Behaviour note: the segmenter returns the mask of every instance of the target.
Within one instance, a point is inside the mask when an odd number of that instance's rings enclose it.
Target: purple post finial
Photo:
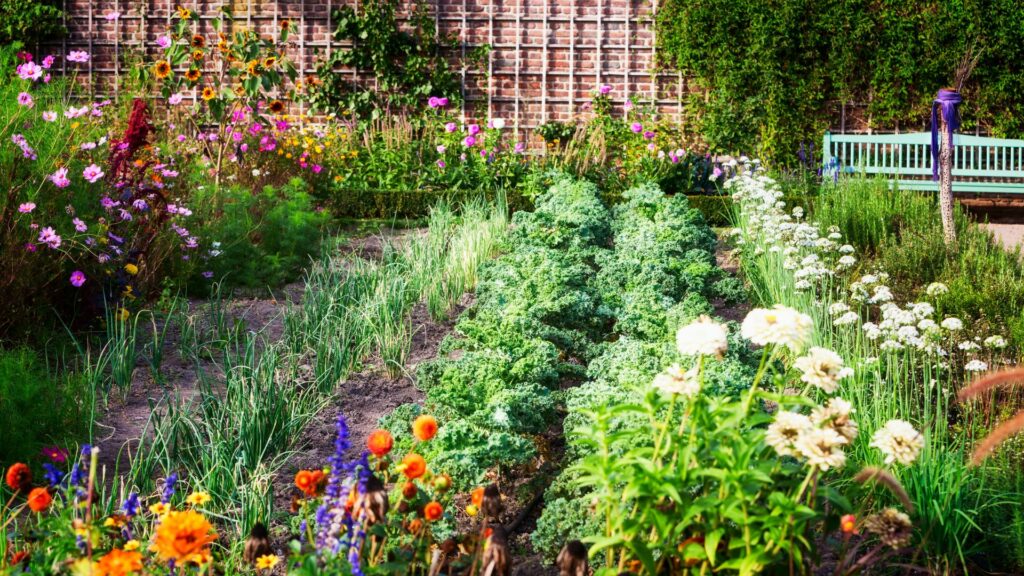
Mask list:
[[[939,131],[938,112],[941,107],[942,120],[945,121],[952,145],[953,132],[959,129],[960,121],[957,108],[963,100],[960,94],[956,90],[940,89],[932,105],[931,114],[931,146],[933,181],[939,181]]]

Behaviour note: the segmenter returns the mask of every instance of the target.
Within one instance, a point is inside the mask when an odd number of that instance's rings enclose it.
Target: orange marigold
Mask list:
[[[8,468],[5,479],[7,486],[16,491],[25,491],[31,486],[32,478],[32,474],[30,469],[25,463],[16,463]]]
[[[30,509],[34,512],[42,512],[49,508],[49,507],[52,502],[52,497],[50,494],[48,489],[44,487],[32,489],[27,498],[27,503]]]
[[[96,576],[125,576],[143,569],[142,557],[139,552],[114,549],[98,560]]]
[[[401,468],[406,477],[411,480],[423,476],[426,472],[426,462],[424,458],[417,454],[413,453],[407,455],[403,460],[401,464]]]
[[[431,522],[439,520],[443,515],[444,510],[441,504],[435,501],[431,501],[425,506],[423,510],[424,517]]]
[[[392,450],[394,442],[392,435],[388,431],[378,429],[370,434],[367,442],[369,451],[379,458],[385,456]]]
[[[189,563],[200,565],[209,562],[211,558],[209,545],[218,537],[209,521],[201,514],[193,510],[169,512],[160,523],[156,531],[151,548],[165,562],[172,560],[178,565]]]
[[[315,497],[320,492],[325,476],[322,470],[300,470],[295,477],[295,485],[308,497]]]
[[[421,441],[427,441],[433,438],[436,434],[438,430],[438,425],[437,421],[433,416],[427,415],[421,415],[414,420],[412,427],[414,436]]]
[[[482,504],[484,493],[484,487],[476,487],[471,493],[471,498],[472,504],[479,508]]]

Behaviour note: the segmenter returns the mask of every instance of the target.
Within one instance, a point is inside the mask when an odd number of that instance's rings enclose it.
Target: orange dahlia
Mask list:
[[[200,565],[211,561],[211,553],[209,545],[218,537],[209,521],[201,514],[193,510],[169,512],[160,523],[156,531],[151,548],[165,562],[174,560],[177,565],[189,563]]]
[[[385,456],[392,450],[394,442],[392,435],[388,431],[379,429],[370,434],[367,442],[369,451],[379,458]]]
[[[414,420],[412,427],[414,436],[421,441],[427,441],[433,438],[436,434],[438,430],[438,425],[437,421],[433,416],[427,415],[421,415]]]
[[[114,549],[98,560],[97,567],[97,576],[125,576],[143,569],[142,557],[139,552]]]
[[[424,517],[431,522],[439,520],[443,515],[444,510],[441,504],[435,501],[431,501],[425,506],[423,510]]]
[[[31,486],[32,478],[32,474],[30,469],[25,463],[14,463],[7,471],[5,479],[7,486],[16,492],[25,491]]]
[[[414,454],[408,454],[403,460],[400,466],[403,473],[411,480],[421,477],[426,473],[426,464],[425,460],[422,456],[412,453]]]
[[[34,512],[43,512],[48,508],[52,502],[52,497],[47,488],[41,487],[32,490],[29,494],[27,499],[27,503],[30,509]]]
[[[320,492],[325,476],[322,470],[300,470],[295,477],[295,484],[306,496],[311,498],[316,496]]]

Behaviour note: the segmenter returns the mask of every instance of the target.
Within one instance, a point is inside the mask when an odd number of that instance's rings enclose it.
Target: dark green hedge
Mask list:
[[[916,129],[924,126],[936,90],[952,83],[957,65],[973,46],[980,54],[978,65],[963,89],[965,100],[962,110],[965,131],[979,126],[997,135],[1018,135],[1024,128],[1024,4],[1017,0],[700,0],[665,0],[658,12],[658,36],[663,62],[694,76],[701,89],[692,94],[689,104],[696,129],[717,152],[756,152],[778,165],[796,163],[800,141],[817,141],[835,115],[838,101],[867,103],[868,120],[874,129]]]
[[[334,216],[344,219],[415,219],[427,216],[431,208],[443,199],[455,204],[485,196],[490,199],[495,198],[496,191],[483,192],[475,190],[471,191],[422,189],[418,190],[356,190],[334,191],[326,201],[328,208]],[[506,197],[510,210],[515,211],[530,208],[530,201],[517,191],[507,192]]]

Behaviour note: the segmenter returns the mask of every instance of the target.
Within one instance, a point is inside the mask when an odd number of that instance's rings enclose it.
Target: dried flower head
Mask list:
[[[898,549],[907,546],[910,542],[913,526],[908,515],[893,508],[886,508],[880,513],[868,516],[862,525],[866,531],[879,537],[882,543],[894,549]]]

